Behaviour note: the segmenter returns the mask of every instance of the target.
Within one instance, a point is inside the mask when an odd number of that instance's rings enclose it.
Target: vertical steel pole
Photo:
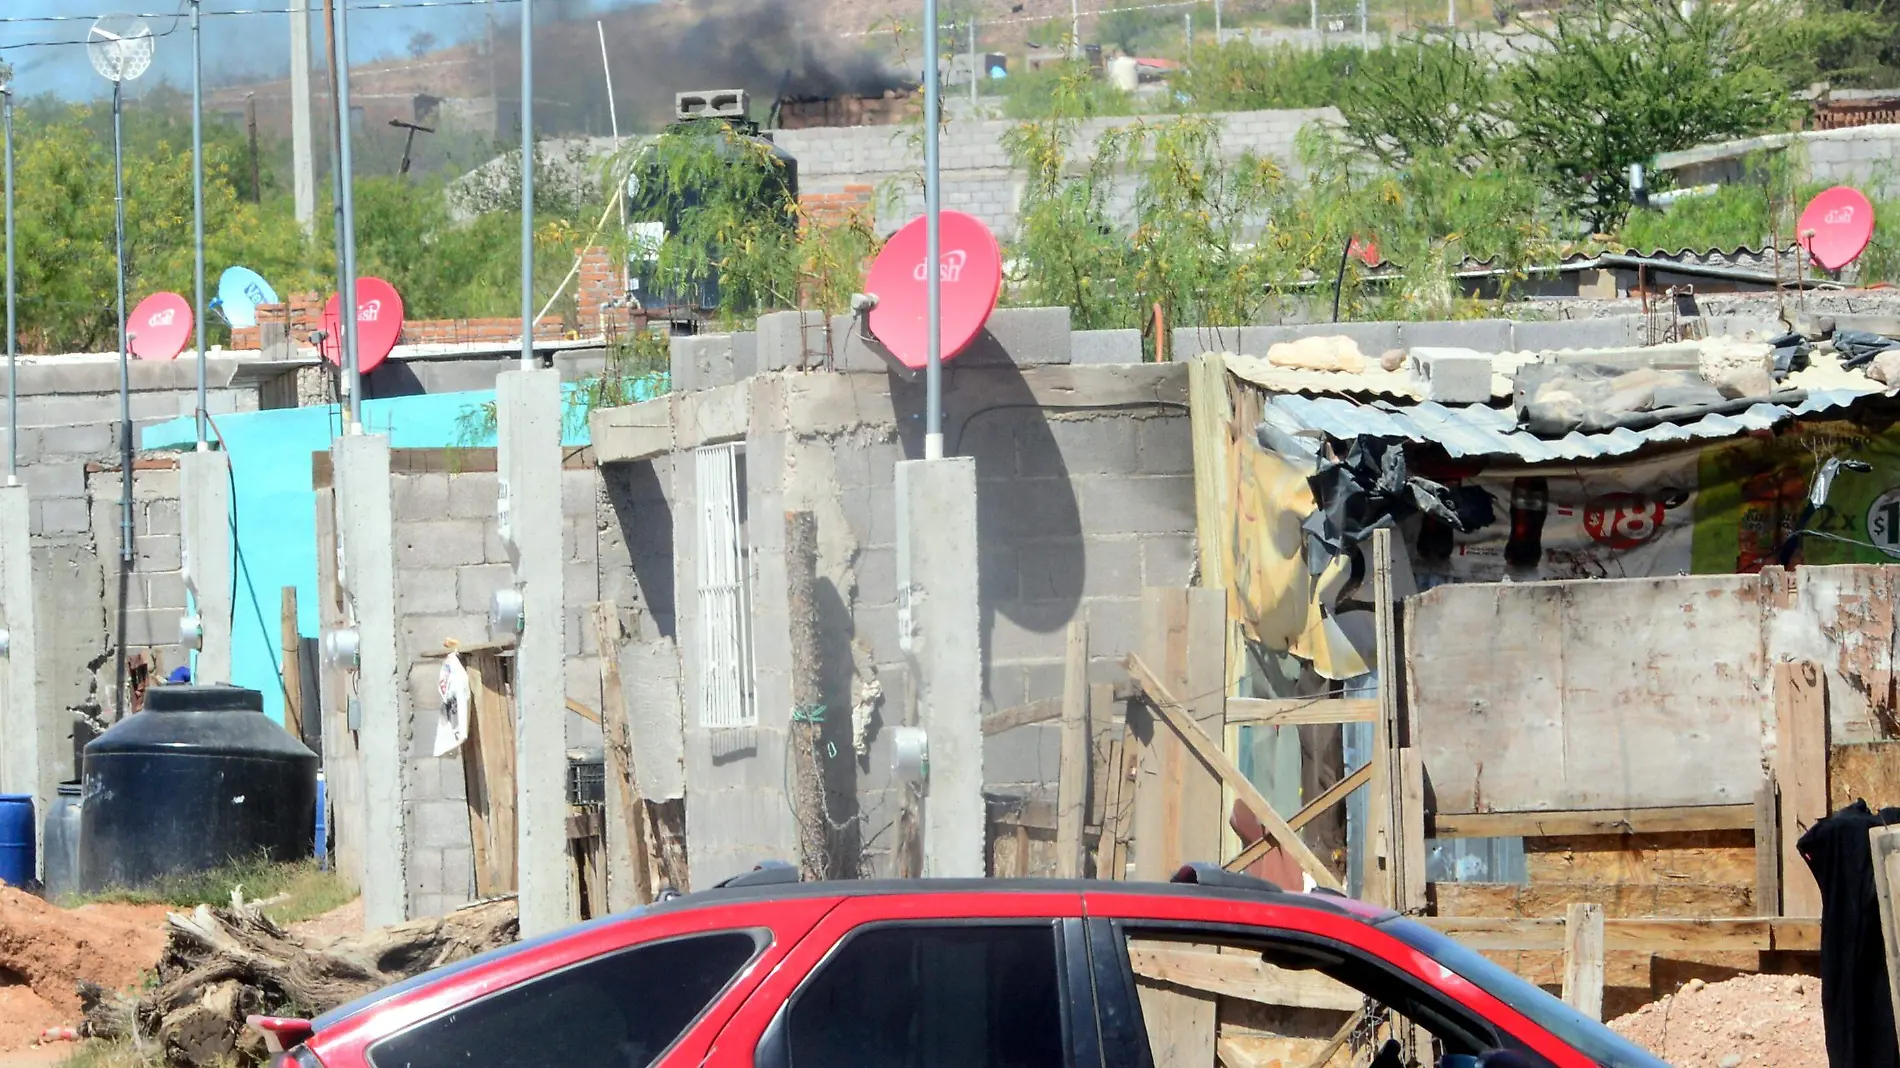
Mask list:
[[[521,0],[521,101],[520,105],[522,160],[521,186],[522,212],[521,289],[522,333],[520,365],[523,370],[533,370],[536,365],[534,350],[534,249],[534,171],[535,159],[532,109],[533,79],[533,0]]]
[[[969,58],[970,98],[972,106],[972,120],[976,118],[976,109],[979,104],[979,83],[981,66],[978,57],[978,42],[977,38],[978,26],[977,20],[973,16],[969,23]]]
[[[206,429],[207,415],[206,328],[202,104],[202,53],[201,49],[200,0],[191,0],[193,175],[195,266],[195,306],[197,368],[195,421],[198,451],[207,450]]]
[[[133,432],[129,401],[129,342],[127,325],[125,259],[125,220],[122,129],[122,83],[115,80],[112,101],[115,196],[115,267],[117,298],[116,310],[119,330],[120,456],[121,463],[119,600],[115,647],[115,713],[122,720],[128,711],[126,702],[127,626],[126,596],[133,555]]]
[[[4,86],[0,107],[4,109],[4,157],[6,273],[6,346],[8,366],[8,485],[18,485],[17,466],[18,455],[17,442],[18,418],[17,393],[17,350],[15,304],[16,292],[14,202],[13,115],[13,88],[10,82]]]
[[[926,412],[925,459],[942,459],[941,393],[942,387],[941,315],[940,139],[940,51],[938,43],[937,0],[925,0],[924,24],[925,92],[925,160],[927,323]]]
[[[1221,36],[1223,25],[1222,5],[1221,0],[1214,0],[1213,7],[1215,42],[1217,46],[1221,43]]]
[[[335,8],[337,54],[332,72],[338,117],[340,228],[338,236],[342,277],[338,322],[340,349],[348,390],[348,434],[362,433],[361,412],[362,382],[358,358],[356,270],[353,199],[352,117],[350,95],[347,3],[336,3]]]

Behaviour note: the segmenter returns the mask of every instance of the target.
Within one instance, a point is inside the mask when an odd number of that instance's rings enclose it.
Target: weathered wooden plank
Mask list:
[[[468,655],[466,665],[471,685],[470,738],[462,745],[466,793],[475,857],[476,890],[478,897],[487,898],[514,892],[517,888],[517,860],[514,715],[506,679],[507,666],[502,657],[491,651]]]
[[[1026,704],[995,712],[983,717],[981,729],[985,736],[995,735],[1026,726],[1059,720],[1063,710],[1063,698],[1056,697],[1036,700]],[[1117,683],[1111,690],[1114,702],[1124,701],[1135,695],[1135,689],[1130,683]]]
[[[1214,947],[1150,941],[1133,941],[1127,949],[1135,975],[1188,989],[1270,1005],[1354,1012],[1363,1004],[1363,994],[1318,972],[1281,969],[1266,963],[1257,952],[1221,952]]]
[[[1870,848],[1879,912],[1882,941],[1897,1034],[1900,1038],[1900,913],[1896,913],[1896,895],[1900,893],[1900,828],[1878,827],[1870,830]]]
[[[284,727],[291,736],[301,742],[305,739],[301,658],[300,653],[301,639],[298,623],[299,611],[297,589],[294,585],[282,587],[280,610],[280,645],[284,699]]]
[[[1693,883],[1665,884],[1548,883],[1528,885],[1485,883],[1434,883],[1435,915],[1447,917],[1499,917],[1562,918],[1573,903],[1601,904],[1608,918],[1746,918],[1754,916],[1752,887]]]
[[[1638,951],[1655,953],[1737,951],[1816,951],[1819,947],[1819,920],[1782,918],[1638,919],[1605,919],[1605,950],[1610,951]],[[1562,950],[1566,920],[1480,917],[1458,918],[1430,917],[1421,921],[1480,951]]]
[[[1408,721],[1422,753],[1440,812],[1586,810],[1741,804],[1752,800],[1760,779],[1762,748],[1760,718],[1735,711],[1762,707],[1769,678],[1756,577],[1715,575],[1580,582],[1447,585],[1407,600]]]
[[[1525,840],[1526,873],[1533,884],[1548,882],[1626,884],[1698,882],[1709,885],[1752,885],[1757,872],[1752,829],[1661,835],[1550,836]]]
[[[1797,841],[1808,828],[1827,815],[1827,691],[1825,678],[1817,663],[1802,661],[1774,665],[1774,694],[1777,728],[1777,752],[1774,764],[1780,803],[1782,913],[1789,916],[1820,916],[1822,903],[1819,887],[1796,848]]]
[[[1186,762],[1192,759],[1180,737],[1157,722],[1146,737],[1136,796],[1134,847],[1135,878],[1145,881],[1165,881],[1188,859],[1200,859],[1185,856],[1178,828]],[[1153,659],[1172,684],[1186,692],[1187,591],[1183,589],[1145,589],[1143,599],[1143,656]]]
[[[1057,808],[1056,878],[1081,878],[1084,867],[1083,825],[1085,821],[1090,770],[1089,687],[1087,676],[1088,660],[1088,629],[1085,619],[1070,622],[1067,636]]]
[[[1758,792],[1754,806],[1754,850],[1755,870],[1754,897],[1757,915],[1777,916],[1782,915],[1779,867],[1781,854],[1778,823],[1778,796],[1773,778],[1765,778]]]
[[[1399,750],[1404,743],[1401,727],[1401,701],[1405,686],[1397,644],[1395,612],[1399,611],[1394,587],[1391,530],[1375,530],[1371,543],[1378,679],[1378,716],[1375,721],[1368,844],[1364,864],[1366,891],[1370,900],[1397,909],[1403,909],[1403,818],[1400,812],[1402,790]]]
[[[1578,1011],[1594,1019],[1601,1019],[1605,976],[1605,918],[1602,906],[1581,903],[1570,906],[1565,924],[1564,950],[1566,961],[1563,989],[1563,1000]]]
[[[640,792],[619,660],[624,636],[617,608],[612,602],[597,602],[591,606],[599,654],[602,690],[605,772],[619,824],[612,833],[626,843],[629,860],[628,878],[634,903],[643,905],[652,903],[654,891],[644,803]]]
[[[1399,824],[1401,831],[1399,850],[1399,883],[1402,895],[1396,907],[1405,912],[1422,912],[1428,904],[1427,867],[1424,827],[1425,813],[1423,767],[1417,748],[1406,746],[1399,750]]]
[[[1436,813],[1431,820],[1432,837],[1439,838],[1528,837],[1615,834],[1648,834],[1753,828],[1755,821],[1754,805],[1719,805],[1642,809],[1629,808],[1579,811]]]
[[[1380,704],[1375,700],[1330,698],[1299,699],[1228,698],[1226,702],[1227,723],[1261,726],[1286,726],[1367,722],[1377,722]]]
[[[1287,820],[1288,826],[1297,831],[1342,801],[1356,789],[1370,782],[1373,774],[1373,765],[1369,763],[1357,769],[1301,808],[1301,810]],[[1242,871],[1264,857],[1273,847],[1273,839],[1269,836],[1250,844],[1224,866],[1231,871]]]
[[[1332,889],[1341,889],[1338,879],[1273,808],[1224,752],[1187,713],[1168,689],[1154,675],[1138,655],[1129,655],[1126,662],[1132,676],[1144,687],[1153,707],[1175,733],[1216,776],[1234,790],[1241,802],[1249,808],[1267,829],[1269,834],[1319,885]]]

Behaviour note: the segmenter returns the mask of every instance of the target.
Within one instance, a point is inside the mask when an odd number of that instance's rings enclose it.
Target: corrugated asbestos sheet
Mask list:
[[[1709,415],[1686,423],[1667,423],[1641,430],[1621,429],[1597,433],[1574,432],[1560,439],[1543,439],[1518,428],[1514,410],[1478,406],[1447,406],[1429,401],[1405,406],[1382,401],[1363,403],[1341,398],[1276,395],[1266,398],[1262,422],[1292,435],[1320,434],[1342,440],[1361,436],[1440,444],[1451,457],[1515,457],[1526,462],[1568,461],[1619,457],[1659,444],[1730,438],[1773,427],[1789,419],[1849,407],[1871,394],[1858,389],[1810,390],[1805,401],[1791,406],[1764,402],[1736,415]]]

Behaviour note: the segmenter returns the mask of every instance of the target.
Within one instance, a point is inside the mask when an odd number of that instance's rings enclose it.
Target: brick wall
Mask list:
[[[812,221],[821,225],[834,226],[849,222],[854,215],[875,219],[875,187],[870,184],[846,184],[839,192],[800,193],[800,206]]]
[[[399,450],[393,487],[398,580],[398,627],[409,676],[403,801],[409,830],[407,876],[411,916],[439,915],[469,901],[475,891],[462,754],[432,755],[439,704],[437,685],[445,639],[467,646],[485,645],[488,608],[494,591],[512,582],[512,573],[494,521],[498,479],[493,470],[406,470]],[[600,707],[599,660],[589,606],[600,597],[595,504],[597,477],[591,468],[563,470],[561,506],[567,521],[564,536],[568,698],[597,713]],[[594,725],[570,711],[567,726],[569,746],[598,746],[600,733]],[[492,450],[467,454],[466,468],[493,467]]]

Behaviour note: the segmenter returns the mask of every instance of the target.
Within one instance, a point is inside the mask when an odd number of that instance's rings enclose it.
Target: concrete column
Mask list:
[[[311,110],[311,59],[309,25],[309,0],[290,0],[291,86],[294,210],[297,221],[307,234],[314,232],[316,197]]]
[[[974,458],[936,459],[896,463],[896,540],[900,645],[909,660],[921,723],[927,734],[929,765],[923,826],[925,877],[983,877],[985,820],[980,712],[982,677],[978,594],[977,505]]]
[[[38,640],[39,631],[30,532],[30,498],[26,485],[0,487],[0,625],[7,629],[10,642],[8,653],[0,658],[0,792],[30,794],[36,798],[36,813],[42,818],[54,796],[62,760],[58,749],[70,732],[61,729],[67,714],[50,699],[49,688],[42,686]]]
[[[180,461],[182,554],[186,587],[204,636],[193,666],[193,682],[199,685],[230,682],[232,670],[232,620],[233,586],[230,514],[230,469],[228,456],[222,452],[202,451],[183,454]]]
[[[402,772],[404,762],[402,718],[406,673],[401,659],[396,598],[396,567],[389,437],[381,434],[338,437],[332,449],[337,497],[339,574],[347,595],[349,625],[356,629],[360,651],[353,698],[358,707],[364,816],[363,887],[365,923],[374,928],[407,920],[406,835]]]
[[[515,656],[517,855],[521,934],[527,937],[557,929],[575,921],[569,897],[566,788],[565,625],[563,565],[565,558],[561,484],[562,399],[558,372],[551,369],[506,372],[497,377],[499,504],[503,540],[523,603],[523,624]]]

